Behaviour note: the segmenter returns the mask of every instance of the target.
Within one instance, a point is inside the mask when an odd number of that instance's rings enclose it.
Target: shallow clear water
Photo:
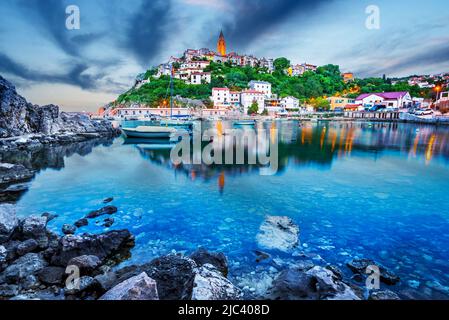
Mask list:
[[[119,208],[113,228],[129,228],[136,236],[136,246],[129,264],[147,262],[153,258],[173,251],[190,253],[200,246],[226,253],[231,265],[230,277],[240,286],[248,285],[261,292],[283,263],[295,262],[297,252],[303,251],[320,264],[330,263],[338,265],[347,275],[351,275],[344,263],[355,257],[371,258],[385,265],[401,277],[401,283],[392,289],[405,298],[449,298],[449,208],[448,204],[449,182],[449,129],[405,124],[329,123],[306,123],[299,126],[297,122],[279,122],[264,126],[279,129],[279,143],[280,167],[277,176],[261,176],[256,166],[175,167],[171,164],[168,150],[151,150],[151,146],[127,144],[120,137],[110,146],[99,146],[86,156],[74,155],[66,158],[63,170],[42,170],[18,203],[20,216],[50,212],[60,215],[49,226],[58,232],[64,223],[73,223],[90,211],[101,207],[103,198],[115,197],[113,204]],[[257,265],[253,250],[257,249],[256,234],[266,215],[287,215],[301,227],[301,246],[292,254],[269,251],[274,259]],[[92,224],[80,232],[103,232],[102,226]]]

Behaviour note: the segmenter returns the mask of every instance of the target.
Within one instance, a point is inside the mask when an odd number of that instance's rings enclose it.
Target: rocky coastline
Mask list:
[[[119,130],[113,127],[111,122],[103,120],[91,120],[87,114],[60,112],[59,107],[54,105],[39,106],[31,104],[18,94],[14,86],[0,75],[0,201],[6,201],[9,196],[19,193],[26,187],[22,183],[31,180],[39,169],[26,162],[30,159],[39,159],[38,154],[55,153],[64,149],[70,154],[70,149],[79,149],[79,146],[72,146],[76,144],[86,143],[87,148],[103,143],[107,143],[120,134]]]
[[[77,221],[63,226],[61,236],[48,228],[47,224],[58,216],[47,213],[19,219],[16,215],[15,206],[11,204],[0,204],[0,300],[239,300],[246,299],[287,300],[398,300],[398,295],[389,290],[373,290],[367,293],[363,287],[354,285],[337,267],[327,264],[316,264],[304,256],[297,256],[294,264],[286,266],[277,273],[270,285],[261,295],[235,285],[230,279],[230,268],[227,257],[222,253],[209,252],[202,247],[189,254],[176,253],[162,256],[140,265],[119,266],[131,256],[131,251],[135,244],[135,237],[127,230],[112,230],[97,235],[79,232],[93,220],[101,221],[112,220],[117,208],[110,204],[114,198],[104,199],[104,207],[86,214]],[[287,250],[299,245],[299,227],[287,217],[269,216],[263,224],[258,239],[262,250],[268,244],[272,250]],[[377,263],[367,259],[354,259],[346,265],[358,278],[366,279],[365,268]],[[387,285],[395,285],[400,279],[389,270],[379,265],[381,282]],[[270,254],[263,251],[257,251],[257,262],[270,259]]]

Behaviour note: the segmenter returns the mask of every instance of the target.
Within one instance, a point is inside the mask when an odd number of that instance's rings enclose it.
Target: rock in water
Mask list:
[[[216,253],[209,253],[205,248],[200,248],[191,255],[190,254],[190,258],[195,261],[198,266],[202,266],[206,264],[211,264],[227,278],[228,272],[228,262],[226,257],[222,252]]]
[[[62,230],[63,234],[67,235],[71,235],[75,234],[76,230],[76,227],[72,225],[66,224],[64,224],[62,228]]]
[[[306,271],[296,268],[292,268],[282,271],[274,281],[269,293],[270,299],[283,300],[360,300],[360,297],[346,284],[339,280],[339,275],[334,274],[331,270],[318,266],[316,266]]]
[[[46,218],[47,219],[47,223],[48,223],[53,220],[59,217],[58,216],[57,214],[54,214],[46,212],[41,215],[41,216]]]
[[[159,300],[156,281],[152,279],[144,272],[139,275],[133,277],[117,285],[101,297],[100,300]]]
[[[102,226],[108,228],[112,226],[114,224],[115,220],[112,218],[106,218],[103,222]]]
[[[98,257],[103,262],[108,258],[120,253],[127,253],[134,245],[134,236],[127,230],[116,230],[97,235],[91,235],[87,234],[83,235],[67,235],[62,238],[56,253],[51,260],[54,265],[65,267],[72,258],[74,258],[85,255],[93,255]]]
[[[92,219],[105,215],[111,215],[117,212],[118,211],[117,207],[113,206],[106,206],[104,208],[90,212],[86,217],[88,219]]]
[[[35,239],[38,243],[40,248],[46,248],[48,245],[47,228],[46,230],[47,222],[47,218],[40,216],[33,216],[28,217],[23,221],[22,225],[22,229],[23,235],[25,239]]]
[[[13,232],[18,226],[19,222],[16,216],[15,206],[8,204],[2,204],[0,207],[0,244],[5,242],[9,239]]]
[[[299,227],[289,217],[283,216],[267,216],[265,220],[260,227],[260,230],[256,238],[259,245],[260,246],[267,249],[276,249],[281,251],[286,252],[295,247],[299,244]]]
[[[0,184],[6,184],[17,183],[26,181],[31,180],[34,176],[34,171],[27,169],[24,165],[19,164],[0,163]],[[13,194],[21,191],[14,188],[8,188],[5,193],[9,192],[10,194],[12,190]]]
[[[371,259],[355,259],[347,263],[348,268],[355,274],[361,274],[368,275],[367,271],[371,274],[368,269],[368,267],[373,266],[379,268],[380,276],[380,281],[388,285],[394,285],[400,281],[399,277],[385,267]]]
[[[82,228],[80,227],[87,226],[89,224],[88,220],[85,218],[83,218],[79,220],[74,223],[74,225],[78,228]]]
[[[107,198],[103,200],[103,203],[106,204],[111,202],[115,199],[112,197],[108,198]]]
[[[240,290],[232,284],[229,280],[224,277],[220,271],[210,264],[206,264],[197,269],[194,281],[191,300],[237,300],[240,298],[241,294]]]

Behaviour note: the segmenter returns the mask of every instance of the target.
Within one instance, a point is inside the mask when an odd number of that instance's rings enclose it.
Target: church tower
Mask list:
[[[226,42],[222,31],[221,31],[218,42],[217,49],[217,53],[221,55],[222,56],[226,56]]]

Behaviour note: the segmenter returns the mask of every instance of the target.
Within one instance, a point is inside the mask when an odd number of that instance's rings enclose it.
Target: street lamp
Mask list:
[[[436,101],[438,101],[439,93],[441,91],[441,87],[439,85],[435,87],[436,95]]]

